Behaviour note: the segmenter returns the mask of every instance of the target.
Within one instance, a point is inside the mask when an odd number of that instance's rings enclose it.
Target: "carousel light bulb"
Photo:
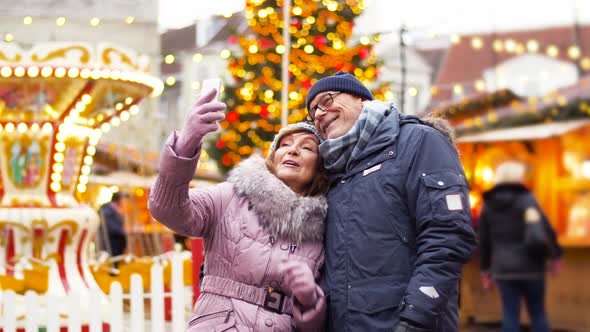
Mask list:
[[[121,121],[127,121],[130,117],[130,115],[128,111],[123,111],[120,113],[120,117]]]
[[[82,193],[86,192],[86,186],[82,184],[78,184],[77,187],[78,192]]]
[[[92,97],[88,94],[84,94],[81,99],[82,103],[86,104],[87,105],[91,103],[92,101]]]
[[[275,50],[278,54],[282,54],[285,53],[286,49],[284,45],[277,45],[276,49]]]
[[[12,75],[12,71],[11,67],[5,66],[6,67],[2,67],[2,69],[0,71],[0,75],[3,77],[10,77]]]
[[[31,25],[33,21],[33,20],[31,16],[27,16],[23,18],[23,24],[27,25]]]
[[[118,111],[122,110],[123,106],[123,105],[122,103],[118,103],[115,105],[115,109]]]
[[[79,76],[80,72],[80,71],[77,67],[73,67],[68,70],[68,76],[71,78],[77,78]]]
[[[131,115],[135,115],[139,113],[139,107],[136,105],[132,105],[130,108],[130,113]]]
[[[89,156],[91,156],[95,155],[96,151],[96,147],[94,146],[88,146],[86,150],[86,152],[87,152]],[[91,157],[90,159],[92,159]],[[86,159],[85,160],[86,162]]]
[[[35,66],[33,66],[28,68],[27,73],[29,77],[37,77],[39,74],[39,68]]]
[[[86,106],[86,104],[84,102],[80,101],[78,102],[77,102],[75,106],[75,110],[77,110],[79,112],[83,112],[85,110]]]
[[[84,160],[84,164],[88,165],[92,165],[93,161],[92,155],[94,155],[94,151],[90,156],[90,154],[84,157],[83,162]]]
[[[62,175],[58,173],[52,173],[51,178],[52,181],[55,182],[61,182],[62,178]]]
[[[17,77],[22,77],[24,76],[26,71],[24,67],[18,66],[20,67],[16,67],[14,71],[14,75]]]
[[[80,76],[81,78],[86,79],[90,77],[91,75],[91,70],[87,68],[83,68],[80,72]]]
[[[62,173],[64,168],[63,165],[64,164],[59,163],[55,163],[52,168],[54,172],[58,173]]]
[[[115,71],[111,71],[111,78],[114,80],[120,80],[121,78],[121,72],[117,70],[113,70]]]
[[[46,78],[51,76],[53,69],[51,67],[47,66],[46,66],[42,68],[41,72],[41,76]]]
[[[128,16],[127,18],[126,16],[125,23],[128,24],[133,24],[135,20],[135,17],[133,16]]]
[[[81,173],[84,175],[86,175],[90,174],[91,170],[91,167],[88,165],[83,165],[81,169]],[[87,176],[86,178],[86,182],[88,180]],[[80,182],[82,182],[81,180]]]
[[[56,153],[55,153],[53,157],[56,162],[60,163],[64,161],[64,154],[60,152]]]
[[[48,122],[47,122],[43,124],[42,129],[43,132],[49,134],[53,131],[53,126]]]
[[[52,182],[50,186],[51,190],[55,192],[57,192],[61,190],[61,184],[58,182]]]
[[[111,128],[111,126],[107,123],[103,123],[101,126],[101,130],[105,133],[109,132]]]
[[[95,80],[100,79],[101,77],[101,71],[99,69],[95,69],[93,70],[92,70],[91,74],[91,78]]]
[[[15,125],[14,124],[9,122],[9,123],[6,124],[5,129],[8,132],[13,132],[15,128]]]
[[[61,142],[57,142],[55,145],[55,150],[59,152],[64,152],[66,147],[65,144],[66,143]]]
[[[111,77],[111,73],[110,69],[106,69],[106,68],[102,70],[101,71],[101,77],[105,79],[107,79]]]
[[[30,128],[32,132],[36,133],[37,132],[40,130],[40,127],[38,123],[34,123],[30,126],[32,127]]]
[[[56,78],[61,78],[65,76],[67,71],[66,70],[64,67],[59,67],[55,69],[54,73]]]
[[[121,122],[119,118],[117,117],[113,117],[110,122],[113,127],[117,127],[119,126]]]
[[[66,135],[62,132],[58,132],[56,135],[56,139],[59,141],[64,141],[66,139]]]
[[[131,97],[127,97],[125,100],[125,104],[128,105],[129,105],[133,102],[133,98]]]
[[[27,131],[28,127],[26,123],[19,123],[17,127],[17,131],[20,133],[25,133]]]
[[[95,124],[95,120],[94,119],[90,119],[89,121],[88,119],[88,123],[91,127],[92,126]]]

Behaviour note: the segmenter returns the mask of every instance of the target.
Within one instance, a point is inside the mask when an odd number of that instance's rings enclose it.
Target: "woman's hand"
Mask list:
[[[186,120],[175,145],[175,151],[179,156],[189,158],[193,157],[202,140],[208,133],[216,131],[219,127],[217,121],[223,120],[226,116],[223,112],[226,108],[226,104],[218,102],[212,103],[213,98],[218,91],[214,89],[201,96],[188,114]]]
[[[311,270],[308,265],[303,262],[295,260],[285,260],[279,267],[280,274],[283,274],[283,279],[287,288],[302,306],[306,309],[314,307],[317,301],[316,284]]]

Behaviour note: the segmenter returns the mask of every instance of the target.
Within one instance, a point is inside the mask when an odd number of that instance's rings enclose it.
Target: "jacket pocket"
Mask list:
[[[201,315],[196,315],[188,322],[187,327],[187,331],[192,332],[200,331],[211,332],[218,332],[227,331],[236,326],[234,310],[224,310],[217,312],[209,313]]]
[[[467,196],[469,191],[469,187],[465,179],[462,175],[452,172],[437,172],[439,173],[424,174],[422,178],[427,191],[427,197],[430,202],[421,202],[424,204],[430,204],[433,219],[438,220],[442,220],[457,219],[466,221],[470,221],[470,203]]]
[[[378,277],[376,278],[370,278],[351,284],[348,290],[347,316],[346,321],[350,331],[391,332],[399,318],[399,310],[405,290],[404,283],[400,283],[397,278],[391,277]]]
[[[354,311],[366,314],[373,314],[385,310],[396,309],[399,305],[405,292],[405,286],[401,284],[393,278],[389,277],[377,277],[375,278],[370,278],[357,282],[351,284],[348,290],[348,309]]]

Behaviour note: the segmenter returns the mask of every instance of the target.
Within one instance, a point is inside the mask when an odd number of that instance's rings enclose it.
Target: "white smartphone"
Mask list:
[[[213,102],[217,102],[219,99],[219,95],[221,91],[221,80],[217,78],[209,78],[204,80],[201,86],[201,95],[205,94],[214,89],[218,90],[215,96],[212,101]]]

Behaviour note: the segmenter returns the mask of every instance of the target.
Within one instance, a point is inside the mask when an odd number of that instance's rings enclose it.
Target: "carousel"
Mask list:
[[[41,306],[44,295],[51,294],[60,298],[75,290],[83,296],[88,290],[99,287],[89,266],[90,253],[89,246],[100,222],[96,210],[80,201],[80,197],[86,192],[96,147],[102,135],[140,111],[138,104],[146,97],[159,95],[163,89],[162,81],[150,74],[149,58],[118,45],[52,42],[35,45],[26,51],[13,44],[0,44],[0,232],[0,290],[10,289],[21,295],[31,290],[41,295]],[[98,308],[82,308],[88,312]],[[64,305],[62,316],[67,319]]]

